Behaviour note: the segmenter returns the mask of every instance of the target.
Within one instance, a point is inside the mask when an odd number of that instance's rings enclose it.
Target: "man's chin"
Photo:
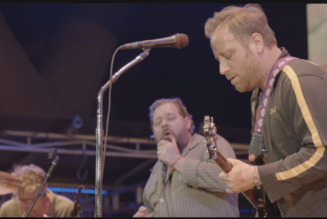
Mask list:
[[[245,87],[235,86],[235,90],[241,93],[248,92],[250,92],[254,90],[256,88],[249,87]]]
[[[235,86],[235,90],[241,93],[243,93],[247,91],[246,89]]]

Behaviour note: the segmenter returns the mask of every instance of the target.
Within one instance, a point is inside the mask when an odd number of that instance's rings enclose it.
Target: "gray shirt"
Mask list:
[[[195,133],[181,154],[186,158],[183,167],[182,174],[175,170],[169,175],[164,187],[162,181],[162,162],[158,160],[153,168],[149,179],[144,189],[143,198],[144,204],[150,213],[154,212],[154,217],[239,217],[238,200],[238,194],[225,194],[226,186],[218,177],[222,170],[219,167],[209,156],[206,147],[203,142],[204,137]],[[222,137],[218,135],[217,146],[219,152],[227,158],[235,158],[235,154],[230,144]]]

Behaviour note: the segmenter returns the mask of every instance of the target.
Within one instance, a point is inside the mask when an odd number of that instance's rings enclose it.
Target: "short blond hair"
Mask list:
[[[29,164],[31,165],[21,165],[15,166],[14,170],[11,174],[18,177],[22,180],[22,185],[17,194],[21,193],[25,193],[26,190],[35,189],[39,189],[43,182],[45,178],[45,173],[43,169],[33,164]]]
[[[269,26],[268,23],[267,18],[262,8],[259,4],[248,4],[243,7],[235,6],[230,6],[226,7],[220,12],[216,12],[212,18],[207,19],[204,29],[205,31],[205,36],[210,39],[210,37],[214,34],[216,30],[220,29],[223,25],[227,25],[230,31],[233,35],[243,46],[247,47],[247,37],[251,37],[253,33],[258,33],[262,35],[264,43],[266,47],[270,48],[274,45],[278,46],[277,45],[275,34]]]
[[[192,115],[188,113],[187,109],[182,102],[180,98],[163,98],[155,101],[149,108],[150,112],[149,115],[151,124],[151,128],[153,132],[153,117],[155,109],[160,105],[164,103],[173,103],[177,108],[179,112],[179,113],[183,118],[188,117],[190,118],[191,122],[191,127],[189,131],[190,131],[191,135],[194,133],[195,127],[192,117]]]

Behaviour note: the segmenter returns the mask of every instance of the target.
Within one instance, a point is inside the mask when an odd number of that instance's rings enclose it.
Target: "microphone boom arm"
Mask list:
[[[104,133],[103,128],[103,111],[102,113],[103,105],[103,95],[105,91],[109,88],[110,84],[110,80],[112,80],[112,83],[116,82],[121,75],[129,69],[138,63],[144,60],[149,54],[150,49],[145,49],[143,53],[140,54],[134,59],[124,66],[112,76],[112,78],[105,84],[101,88],[98,94],[97,99],[97,117],[96,140],[96,168],[95,191],[95,210],[94,217],[102,217],[102,170],[103,144],[103,137]]]

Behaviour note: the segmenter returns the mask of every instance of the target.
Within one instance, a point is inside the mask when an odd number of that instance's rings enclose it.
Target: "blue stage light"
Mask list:
[[[240,213],[251,213],[251,209],[239,209]]]
[[[78,189],[79,188],[75,188],[59,187],[47,187],[47,189],[52,191],[54,192],[58,192],[73,193],[77,193]],[[81,193],[94,194],[95,194],[95,189],[83,189],[82,188]],[[102,194],[105,195],[109,194],[108,193],[108,191],[106,190],[102,190]]]

